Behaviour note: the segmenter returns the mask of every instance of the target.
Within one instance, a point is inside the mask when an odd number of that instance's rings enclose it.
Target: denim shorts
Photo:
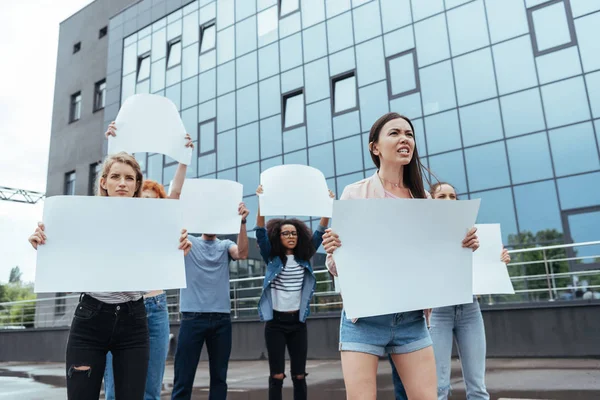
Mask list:
[[[365,353],[377,356],[383,356],[387,354],[403,354],[417,351],[432,345],[432,341],[426,323],[423,310],[361,318],[354,323],[346,317],[345,311],[342,312],[340,327],[340,337],[339,350]]]

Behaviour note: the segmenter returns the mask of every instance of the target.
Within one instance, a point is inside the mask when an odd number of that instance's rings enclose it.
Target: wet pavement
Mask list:
[[[492,399],[581,400],[600,399],[600,360],[574,359],[489,359],[487,365],[486,382]],[[31,400],[64,400],[66,396],[64,373],[64,365],[59,363],[0,363],[0,400],[8,399]],[[230,363],[228,384],[229,388],[228,398],[232,400],[262,400],[267,398],[267,388],[268,365],[266,361],[236,361]],[[322,361],[314,360],[308,362],[307,367],[310,399],[343,400],[345,396],[341,367],[339,360]],[[390,366],[385,360],[379,364],[378,379],[378,399],[393,399],[393,388],[390,373]],[[193,399],[198,400],[208,399],[208,366],[206,362],[201,362],[197,371]],[[453,393],[450,399],[466,399],[465,390],[458,361],[453,361],[452,378]],[[173,376],[173,365],[168,363],[164,381],[163,399],[169,399]],[[284,398],[292,399],[291,380],[287,378],[284,387]]]

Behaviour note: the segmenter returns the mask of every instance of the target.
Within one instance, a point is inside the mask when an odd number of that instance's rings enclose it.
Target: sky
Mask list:
[[[0,186],[45,192],[48,154],[50,135],[59,28],[61,22],[91,2],[90,0],[0,0],[0,52],[2,56],[0,66]],[[24,281],[34,281],[36,254],[27,241],[28,236],[32,233],[43,214],[43,202],[33,205],[0,200],[0,283],[7,282],[11,268],[18,265],[22,272]]]

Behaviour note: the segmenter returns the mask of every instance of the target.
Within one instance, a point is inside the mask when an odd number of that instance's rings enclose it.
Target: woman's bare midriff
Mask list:
[[[143,296],[146,298],[156,297],[155,296],[165,293],[164,292],[164,290],[155,290],[153,291],[149,292]]]

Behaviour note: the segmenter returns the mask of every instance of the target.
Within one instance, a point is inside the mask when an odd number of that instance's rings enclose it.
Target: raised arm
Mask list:
[[[229,248],[229,253],[232,259],[237,260],[242,260],[247,259],[249,250],[249,243],[246,228],[246,219],[249,214],[249,212],[244,203],[240,203],[238,210],[238,214],[242,216],[240,231],[238,235],[237,244]]]
[[[169,198],[172,199],[179,199],[181,194],[182,188],[185,180],[187,169],[187,165],[183,164],[184,163],[179,163],[178,167],[175,174],[172,185],[170,189],[170,193]],[[186,142],[185,147],[189,147],[193,149],[194,145],[189,134],[186,134],[185,139],[186,137]]]
[[[256,226],[259,228],[264,228],[265,226],[265,220],[264,216],[261,215],[260,210],[260,200],[257,212],[256,222]],[[258,197],[263,194],[263,190],[262,185],[259,185],[256,191],[257,197]]]

